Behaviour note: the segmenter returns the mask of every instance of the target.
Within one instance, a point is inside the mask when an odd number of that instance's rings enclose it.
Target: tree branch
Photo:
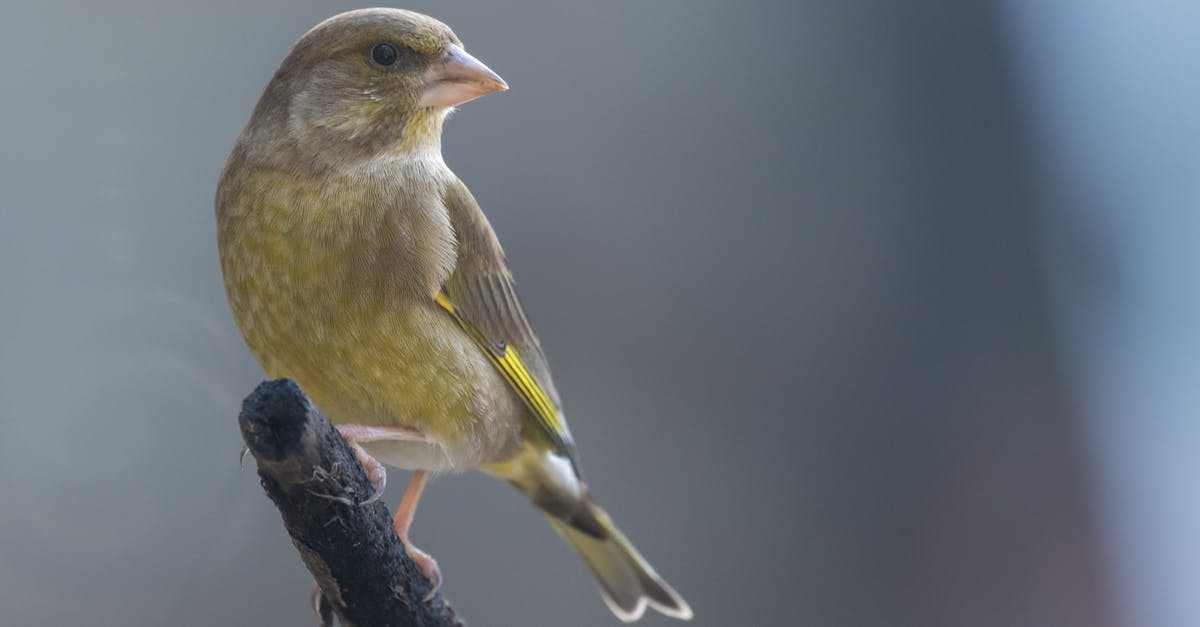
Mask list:
[[[431,587],[418,567],[410,560],[394,530],[388,508],[380,502],[357,505],[371,496],[374,489],[347,443],[292,380],[284,379],[262,383],[245,399],[239,419],[243,439],[256,460],[262,485],[281,513],[286,529],[326,600],[347,627],[464,627],[451,608],[438,593],[425,602]],[[328,624],[332,618],[326,615],[321,618]]]

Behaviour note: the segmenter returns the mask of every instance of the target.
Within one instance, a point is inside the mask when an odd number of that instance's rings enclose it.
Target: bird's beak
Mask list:
[[[419,106],[428,108],[456,106],[494,92],[508,90],[508,85],[498,75],[481,62],[456,45],[452,45],[426,72]]]

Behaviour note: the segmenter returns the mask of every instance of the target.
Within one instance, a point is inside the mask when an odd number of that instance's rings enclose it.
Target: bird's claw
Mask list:
[[[381,499],[385,491],[387,476],[386,467],[372,456],[356,441],[347,439],[357,460],[361,465],[374,489],[374,493],[359,505],[365,505],[373,503]]]
[[[431,587],[429,591],[423,598],[423,602],[428,602],[433,599],[439,590],[442,584],[442,578],[439,566],[436,560],[427,553],[413,546],[408,542],[404,542],[405,551],[408,556],[418,567],[426,578],[430,583]]]
[[[374,490],[373,494],[364,501],[358,505],[367,505],[379,501],[383,496],[385,491],[387,475],[383,466],[377,462],[374,463],[379,467],[368,471],[368,477]]]
[[[366,437],[358,433],[365,429],[370,433],[371,429],[357,425],[337,425],[336,428],[350,447],[356,459],[362,467],[374,489],[374,493],[365,500],[358,503],[358,505],[368,505],[380,500],[385,492],[387,475],[386,468],[363,448],[359,438]]]
[[[320,627],[333,627],[333,608],[332,604],[324,595],[318,584],[314,583],[310,599],[311,604],[314,611],[320,620]]]

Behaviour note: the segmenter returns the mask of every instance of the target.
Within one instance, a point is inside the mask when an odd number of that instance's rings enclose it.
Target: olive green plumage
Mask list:
[[[444,471],[484,470],[508,481],[540,507],[595,574],[613,611],[625,621],[638,618],[647,604],[676,617],[690,618],[691,610],[650,567],[588,496],[545,357],[520,303],[499,242],[473,196],[441,160],[440,136],[450,106],[504,86],[430,84],[431,73],[451,51],[473,62],[451,29],[430,17],[395,9],[372,9],[341,14],[315,27],[296,44],[269,84],[222,172],[216,202],[220,256],[230,304],[247,344],[269,376],[294,378],[335,423],[414,429],[427,441],[367,444],[365,449],[385,463],[405,468]],[[375,46],[385,41],[396,54],[379,61]]]

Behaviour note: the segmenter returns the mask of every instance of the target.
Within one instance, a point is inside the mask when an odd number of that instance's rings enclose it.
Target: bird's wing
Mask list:
[[[437,296],[437,303],[450,314],[470,336],[526,405],[538,431],[545,435],[556,451],[570,460],[578,472],[577,455],[561,409],[561,402],[553,384],[545,357],[525,315],[515,289],[515,283],[495,234],[474,198],[461,182],[456,181],[446,192],[445,202],[458,243],[456,267]]]

